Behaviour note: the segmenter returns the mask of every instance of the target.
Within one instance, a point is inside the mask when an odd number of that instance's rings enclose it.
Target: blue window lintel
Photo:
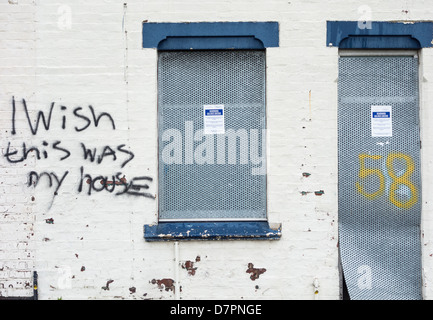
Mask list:
[[[359,21],[327,21],[327,41],[326,45],[330,47],[336,47],[350,49],[413,49],[428,48],[433,46],[433,21],[369,21],[365,22]]]
[[[269,22],[181,22],[177,23],[161,22],[143,22],[143,48],[156,48],[160,50],[164,50],[215,49],[263,49],[269,47],[279,47],[279,26],[278,22],[271,21]]]
[[[164,241],[174,241],[197,240],[239,240],[243,239],[248,240],[278,240],[281,236],[281,225],[274,226],[270,226],[268,222],[264,221],[242,221],[234,222],[160,222],[154,225],[144,225],[144,237],[147,242]]]

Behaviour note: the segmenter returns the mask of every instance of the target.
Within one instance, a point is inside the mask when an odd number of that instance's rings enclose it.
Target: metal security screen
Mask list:
[[[418,58],[411,56],[373,56],[355,57],[341,56],[339,60],[339,86],[338,90],[339,104],[338,116],[339,180],[339,244],[343,273],[351,299],[421,299],[421,254],[420,231],[421,195],[419,120],[418,99]]]
[[[266,220],[266,175],[260,168],[265,167],[265,52],[252,50],[233,50],[231,51],[181,51],[159,52],[158,63],[158,111],[159,153],[159,220]]]

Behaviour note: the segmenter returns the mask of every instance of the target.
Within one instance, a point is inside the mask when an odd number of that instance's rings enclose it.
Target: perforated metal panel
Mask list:
[[[339,245],[343,272],[351,299],[421,299],[421,255],[420,232],[421,197],[420,150],[418,96],[418,60],[414,57],[343,57],[339,59],[339,84],[338,93],[339,99],[338,122],[339,130]],[[371,105],[392,106],[392,136],[372,136]]]
[[[265,149],[262,143],[265,136],[262,131],[265,127],[265,51],[233,50],[231,51],[182,51],[160,52],[158,63],[159,169],[159,210],[160,220],[257,220],[266,219],[266,176],[262,174],[254,174],[254,169],[261,166],[251,149],[258,145],[259,157],[265,157]],[[203,105],[224,105],[225,132],[243,137],[237,139],[235,148],[229,146],[228,137],[224,149],[218,149],[219,134],[203,135]]]

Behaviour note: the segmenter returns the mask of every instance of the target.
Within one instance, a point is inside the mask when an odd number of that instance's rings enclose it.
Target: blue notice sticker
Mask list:
[[[373,118],[390,118],[390,112],[373,112],[372,114]]]
[[[223,114],[223,109],[206,109],[205,111],[205,115],[208,116],[222,116]]]

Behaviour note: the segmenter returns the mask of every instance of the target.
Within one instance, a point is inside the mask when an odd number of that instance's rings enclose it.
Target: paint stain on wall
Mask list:
[[[157,284],[158,287],[161,291],[165,289],[165,291],[170,291],[170,290],[174,292],[175,291],[174,280],[169,278],[165,278],[163,279],[152,279],[151,282],[153,284]]]
[[[52,218],[48,218],[50,219],[45,219],[45,222],[48,224],[54,224],[54,219]]]
[[[115,281],[113,280],[109,280],[106,282],[106,286],[103,286],[102,289],[105,290],[110,290],[109,287],[109,285],[113,282]]]
[[[198,267],[194,267],[194,262],[193,262],[189,260],[187,261],[186,262],[182,264],[182,268],[187,270],[189,275],[193,276],[194,274],[195,276],[195,272],[197,268]]]
[[[250,273],[250,279],[253,281],[259,278],[259,276],[265,272],[266,272],[266,269],[264,268],[254,268],[254,266],[252,263],[248,263],[248,268],[246,271],[246,273]]]
[[[197,269],[197,267],[194,267],[194,263],[197,262],[199,262],[201,260],[200,256],[197,256],[195,260],[195,262],[189,260],[184,262],[182,265],[182,268],[187,270],[188,274],[192,276],[194,276]]]

